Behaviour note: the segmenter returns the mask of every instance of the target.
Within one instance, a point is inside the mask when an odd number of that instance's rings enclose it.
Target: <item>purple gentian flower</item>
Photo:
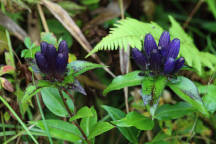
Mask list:
[[[41,72],[47,74],[51,77],[59,78],[63,76],[66,70],[66,68],[68,61],[68,47],[66,41],[62,40],[59,45],[58,50],[57,52],[56,48],[51,44],[49,44],[45,42],[41,42],[40,46],[41,48],[41,52],[37,52],[35,55],[36,62]]]
[[[180,40],[176,38],[171,41],[170,42],[170,37],[169,32],[166,31],[162,33],[158,45],[158,47],[152,35],[148,33],[145,37],[144,42],[144,53],[143,53],[136,48],[132,48],[132,56],[138,66],[143,70],[147,70],[151,71],[154,75],[161,74],[168,75],[173,74],[177,72],[181,69],[184,64],[184,58],[182,57],[176,60],[177,57],[179,53],[180,47]]]

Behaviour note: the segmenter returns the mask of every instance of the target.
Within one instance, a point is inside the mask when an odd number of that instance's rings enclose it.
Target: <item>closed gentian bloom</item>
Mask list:
[[[146,51],[142,53],[142,52],[135,48],[132,49],[132,56],[136,63],[136,64],[140,66],[142,70],[147,70],[149,71],[155,75],[161,74],[166,75],[170,75],[176,73],[183,67],[185,59],[182,57],[176,60],[180,50],[180,40],[176,38],[171,41],[170,42],[170,37],[169,32],[165,31],[161,34],[161,36],[159,40],[158,47],[152,35],[148,33],[145,37],[144,42],[144,46],[143,50]]]
[[[50,77],[59,78],[63,76],[66,70],[68,59],[68,47],[66,42],[65,41],[61,41],[58,48],[58,52],[56,49],[54,46],[54,45],[46,43],[47,42],[41,42],[40,46],[41,48],[41,52],[37,52],[35,55],[36,62],[41,72],[49,75]]]

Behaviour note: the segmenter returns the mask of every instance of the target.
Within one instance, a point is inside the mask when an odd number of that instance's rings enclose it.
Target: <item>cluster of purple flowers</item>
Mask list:
[[[36,62],[41,72],[46,73],[44,74],[49,74],[49,77],[61,78],[64,74],[65,73],[68,61],[68,51],[69,53],[68,47],[66,41],[62,40],[60,43],[57,51],[54,45],[46,43],[47,42],[41,42],[40,47],[41,47],[41,51],[36,53],[35,56]]]
[[[143,47],[144,52],[143,53],[136,48],[132,48],[132,56],[138,66],[143,70],[148,70],[155,75],[159,74],[168,75],[176,73],[184,64],[184,58],[182,57],[176,60],[177,57],[179,53],[180,47],[180,40],[176,38],[171,41],[170,42],[170,37],[169,32],[166,31],[162,33],[158,45],[158,47],[152,35],[148,33],[145,37],[144,42],[144,49]]]

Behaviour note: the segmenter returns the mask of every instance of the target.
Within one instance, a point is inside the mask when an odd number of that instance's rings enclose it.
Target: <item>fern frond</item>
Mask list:
[[[127,19],[121,20],[116,24],[115,23],[114,28],[111,28],[110,33],[110,34],[102,39],[95,47],[86,57],[87,57],[100,50],[115,50],[119,48],[123,48],[127,49],[128,45],[133,48],[137,47],[140,51],[142,49],[142,45],[144,38],[144,37],[147,33],[151,33],[157,41],[158,40],[159,40],[160,35],[163,31],[163,30],[160,26],[155,23],[144,23],[134,19],[130,18],[125,18]]]
[[[116,25],[115,23],[114,28],[111,28],[110,33],[110,34],[103,38],[87,56],[87,57],[100,50],[115,50],[123,48],[126,49],[128,48],[128,44],[131,48],[137,48],[141,51],[144,39],[144,38],[147,33],[151,33],[157,42],[159,41],[160,36],[163,31],[163,29],[157,24],[152,22],[150,23],[144,23],[134,19],[130,18],[126,18],[125,20],[120,20]],[[190,66],[194,68],[198,73],[200,75],[204,74],[204,68],[207,67],[211,70],[208,72],[212,73],[214,70],[215,72],[216,64],[216,56],[213,55],[209,53],[201,52],[198,49],[195,45],[192,38],[185,32],[177,21],[171,16],[169,16],[170,22],[171,22],[171,26],[169,30],[171,37],[171,39],[175,38],[179,38],[181,42],[180,54],[179,55],[185,58],[186,63]]]
[[[187,64],[192,67],[196,69],[199,75],[202,75],[204,71],[204,68],[207,67],[210,69],[210,73],[213,73],[211,72],[215,71],[216,61],[216,56],[206,52],[200,52],[196,46],[195,45],[192,38],[184,31],[180,25],[173,17],[169,16],[170,21],[171,23],[171,27],[169,30],[172,39],[173,38],[179,38],[181,42],[180,55],[181,56],[185,58]]]

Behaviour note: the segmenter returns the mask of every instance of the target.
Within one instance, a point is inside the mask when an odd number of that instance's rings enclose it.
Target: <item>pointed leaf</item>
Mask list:
[[[113,128],[115,127],[111,124],[107,122],[98,122],[98,123],[94,125],[94,130],[93,128],[88,137],[88,139],[91,139],[103,133],[112,129]]]
[[[125,118],[121,119],[122,120],[118,120],[111,122],[120,127],[129,127],[133,126],[137,128],[137,129],[144,130],[151,130],[154,126],[154,121],[149,118],[148,118],[137,112],[133,111],[133,112],[128,113]]]
[[[194,111],[194,107],[193,107],[189,104],[185,102],[180,102],[174,105],[166,104],[165,104],[157,108],[156,112],[155,113],[154,118],[158,119],[159,120],[167,120],[176,119],[184,116],[185,115],[190,113]]]
[[[68,141],[73,142],[77,142],[82,140],[81,138],[82,136],[78,128],[74,125],[70,123],[64,121],[58,120],[46,120],[47,125],[51,136],[55,138]],[[43,130],[45,130],[45,128],[43,122],[44,121],[39,121],[35,122],[30,122],[36,124],[36,126],[37,126]]]
[[[112,81],[110,85],[103,91],[103,95],[105,95],[109,92],[114,90],[118,90],[123,88],[126,87],[134,86],[139,85],[141,84],[144,78],[143,76],[139,76],[139,73],[143,72],[141,71],[133,71],[135,72],[131,72],[127,74],[118,76],[114,79]]]
[[[192,81],[187,78],[183,77],[184,76],[179,76],[176,83],[169,83],[168,86],[181,98],[192,105],[194,107],[202,113],[207,116],[209,115],[208,112],[205,107],[202,101],[202,100],[199,95],[197,87],[196,87]]]
[[[93,112],[92,114],[91,109],[86,106],[85,106],[80,109],[79,110],[76,114],[75,116],[74,114],[74,116],[70,118],[70,122],[71,121],[82,118],[89,117],[93,116]]]
[[[69,115],[65,107],[58,90],[57,88],[49,87],[44,87],[46,88],[42,88],[41,93],[43,101],[46,106],[50,111],[56,115],[61,117],[65,117]],[[66,93],[62,92],[64,97],[66,98],[66,101],[71,111],[75,110],[74,109],[74,106],[72,100],[70,98]]]
[[[137,137],[138,133],[138,131],[134,128],[132,127],[128,128],[118,127],[119,130],[124,137],[132,143],[134,144],[138,143]],[[120,110],[119,109],[104,105],[102,107],[107,111],[109,115],[112,119],[113,120],[119,120],[125,117],[126,115],[125,113]]]
[[[75,76],[77,76],[87,71],[97,68],[102,68],[106,66],[104,66],[99,64],[95,64],[90,62],[78,60],[74,61],[68,64],[68,66],[67,66],[69,70],[73,70],[75,72],[74,75]]]

